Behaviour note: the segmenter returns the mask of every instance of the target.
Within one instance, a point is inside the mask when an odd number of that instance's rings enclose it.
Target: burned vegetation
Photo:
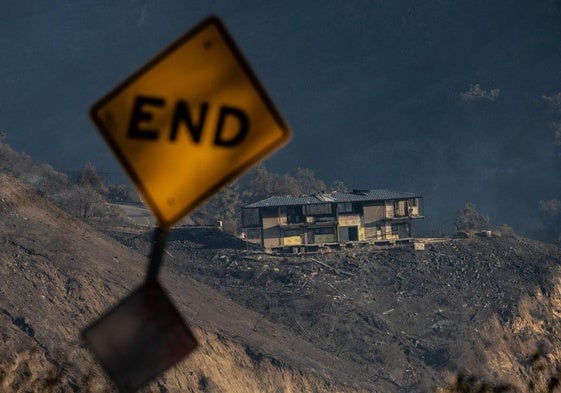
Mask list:
[[[417,251],[410,245],[388,247],[360,245],[335,251],[287,255],[266,253],[256,250],[220,248],[220,236],[215,236],[212,243],[205,246],[191,240],[177,238],[169,243],[166,263],[173,271],[203,282],[244,306],[261,314],[263,319],[285,327],[322,349],[355,363],[367,380],[388,383],[398,391],[433,391],[436,387],[450,385],[461,375],[476,376],[494,383],[511,383],[515,386],[525,386],[532,379],[545,380],[553,375],[558,366],[561,326],[556,318],[557,302],[561,301],[557,285],[561,259],[557,247],[513,236],[503,237],[440,240],[426,245],[425,250]],[[545,371],[538,376],[527,360],[539,348],[544,348]],[[260,325],[258,320],[252,328],[259,332]]]

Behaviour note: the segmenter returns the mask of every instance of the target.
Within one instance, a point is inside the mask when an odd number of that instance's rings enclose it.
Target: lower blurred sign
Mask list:
[[[192,333],[158,282],[154,280],[144,284],[113,309],[83,331],[82,335],[84,340],[122,393],[135,391],[160,373],[176,363],[196,348],[197,343]]]

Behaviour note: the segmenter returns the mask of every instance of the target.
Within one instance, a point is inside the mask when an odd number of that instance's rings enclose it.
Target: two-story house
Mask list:
[[[247,240],[269,249],[302,247],[306,249],[313,249],[318,246],[358,241],[397,241],[411,237],[411,224],[414,219],[422,218],[422,196],[413,193],[397,192],[386,190],[354,190],[350,192],[321,193],[297,197],[291,196],[275,196],[242,206],[242,227]]]

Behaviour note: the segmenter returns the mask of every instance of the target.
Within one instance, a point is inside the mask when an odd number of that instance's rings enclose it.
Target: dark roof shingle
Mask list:
[[[349,202],[359,202],[378,201],[399,199],[418,198],[423,196],[415,193],[389,191],[391,190],[378,189],[380,190],[357,190],[350,192],[344,192],[320,193],[312,195],[301,196],[297,197],[293,196],[272,196],[268,198],[245,205],[244,208],[252,208],[271,207],[329,203],[336,202],[340,203]]]

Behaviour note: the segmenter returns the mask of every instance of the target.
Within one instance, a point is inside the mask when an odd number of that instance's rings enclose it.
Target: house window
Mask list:
[[[315,228],[314,227],[313,232],[315,235],[319,235],[334,234],[335,232],[335,228],[333,227],[323,227],[319,228]]]
[[[301,230],[299,229],[292,229],[288,230],[284,230],[283,233],[284,237],[300,236],[301,234]]]
[[[260,224],[260,220],[259,209],[257,208],[249,208],[245,209],[242,209],[242,227],[259,226]]]
[[[395,217],[403,217],[407,215],[406,208],[406,200],[398,200],[394,201],[394,213]]]
[[[337,206],[337,211],[340,213],[352,213],[353,211],[353,207],[352,203],[338,203]]]
[[[409,206],[412,207],[416,207],[417,205],[417,198],[412,198],[410,199],[409,200]]]
[[[302,214],[302,210],[301,206],[288,206],[284,209],[286,209],[286,213],[287,221],[290,224],[301,223],[305,220]]]
[[[391,228],[392,235],[396,235],[398,234],[399,226],[397,224],[393,224],[392,223]]]
[[[304,211],[307,216],[312,215],[331,215],[332,213],[332,205],[328,203],[324,203],[326,204],[317,204],[305,205],[304,207]]]

